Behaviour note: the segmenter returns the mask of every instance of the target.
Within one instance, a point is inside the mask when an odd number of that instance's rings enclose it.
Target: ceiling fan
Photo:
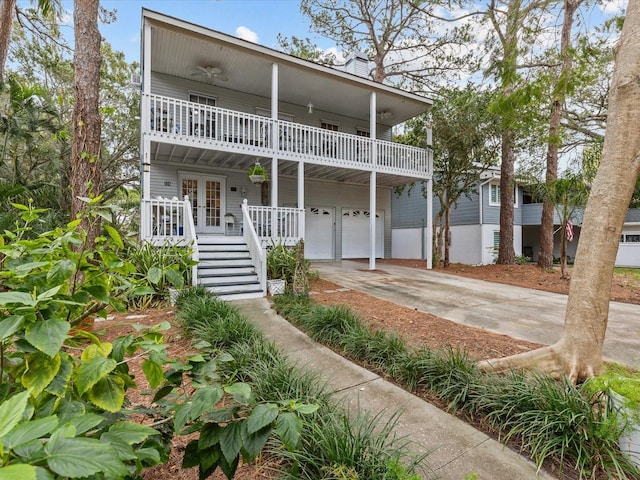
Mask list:
[[[224,75],[222,69],[218,67],[213,65],[209,65],[203,66],[196,65],[197,71],[190,75],[201,75],[205,76],[209,79],[215,80],[226,81],[228,80],[228,76]]]

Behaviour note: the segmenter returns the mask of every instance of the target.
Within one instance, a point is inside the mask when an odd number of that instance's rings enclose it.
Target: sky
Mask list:
[[[101,6],[109,10],[117,10],[117,22],[108,25],[100,24],[101,35],[117,50],[124,52],[128,61],[139,61],[141,11],[143,7],[149,9],[267,46],[272,48],[277,46],[277,34],[281,33],[287,37],[296,36],[302,38],[308,38],[323,49],[333,47],[329,41],[309,32],[309,22],[299,11],[299,0],[101,0]],[[68,14],[65,22],[71,30],[72,21],[73,1],[64,0],[62,3]]]

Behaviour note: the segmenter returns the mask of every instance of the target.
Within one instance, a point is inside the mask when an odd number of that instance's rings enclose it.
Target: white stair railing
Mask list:
[[[192,285],[196,286],[198,282],[197,265],[199,262],[199,252],[194,220],[192,206],[188,195],[184,195],[184,217],[186,220],[185,240],[191,244],[192,252],[191,257],[194,262],[192,269]]]
[[[255,266],[257,274],[263,294],[266,295],[266,252],[262,245],[261,241],[256,232],[250,213],[246,198],[242,202],[243,224],[243,237],[251,256],[252,262]]]

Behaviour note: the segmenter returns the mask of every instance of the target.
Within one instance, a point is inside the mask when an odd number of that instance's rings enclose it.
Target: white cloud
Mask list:
[[[240,26],[236,28],[236,36],[244,40],[246,40],[254,43],[258,43],[259,38],[257,34],[248,28],[243,26]]]
[[[598,4],[603,13],[613,15],[618,14],[626,10],[627,5],[628,1],[626,0],[605,0]]]

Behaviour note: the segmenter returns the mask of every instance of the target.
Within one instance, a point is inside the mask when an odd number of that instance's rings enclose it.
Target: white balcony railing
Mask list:
[[[209,142],[212,148],[223,145],[228,149],[258,154],[272,155],[291,160],[302,159],[316,163],[351,168],[422,177],[428,176],[432,171],[432,150],[343,133],[232,110],[199,104],[164,96],[145,94],[143,98],[143,130],[162,138],[176,137],[197,142]],[[372,152],[374,143],[376,147],[376,158],[374,163]]]
[[[199,259],[199,254],[194,223],[192,215],[192,207],[189,198],[185,195],[184,200],[164,198],[141,199],[141,239],[157,245],[179,245],[188,246],[192,249],[191,258],[197,263]],[[195,264],[192,268],[192,281],[195,286],[197,279],[197,268]]]

